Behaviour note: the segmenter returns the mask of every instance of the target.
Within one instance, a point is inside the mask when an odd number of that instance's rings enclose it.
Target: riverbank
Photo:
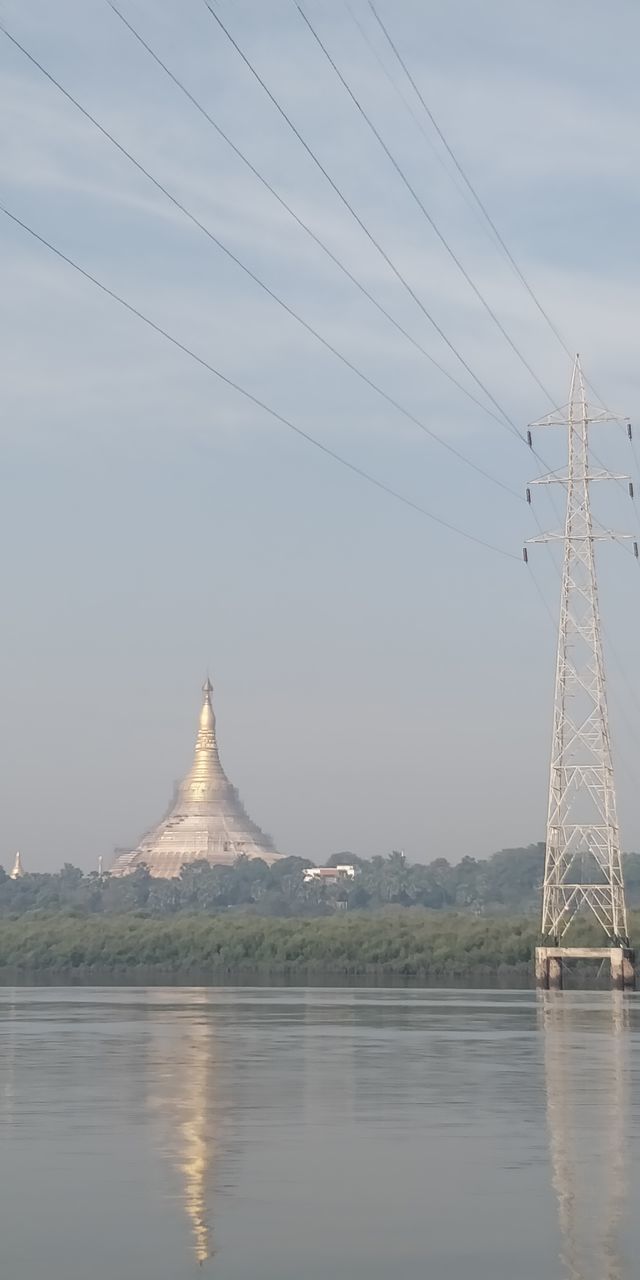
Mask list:
[[[532,958],[537,939],[537,922],[530,918],[478,918],[457,914],[409,909],[380,913],[345,913],[314,919],[269,919],[235,912],[221,916],[185,915],[161,919],[133,915],[77,918],[58,914],[4,918],[0,923],[0,982],[121,982],[208,984],[226,980],[278,982],[327,980],[414,981],[425,985],[528,986],[533,984]],[[587,926],[583,926],[582,939],[588,940]]]

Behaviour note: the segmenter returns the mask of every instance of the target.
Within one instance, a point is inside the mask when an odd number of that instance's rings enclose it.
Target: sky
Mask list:
[[[212,676],[222,760],[252,816],[284,852],[319,860],[344,849],[365,857],[402,848],[410,859],[477,857],[545,838],[559,564],[543,545],[522,562],[523,540],[559,526],[559,499],[538,486],[532,514],[522,495],[541,467],[518,434],[567,399],[572,350],[600,399],[633,420],[640,391],[637,355],[640,11],[628,0],[607,11],[593,0],[515,4],[506,0],[379,0],[379,12],[438,125],[564,344],[558,340],[491,234],[365,0],[305,0],[302,8],[420,201],[422,210],[312,35],[293,0],[217,0],[211,5],[384,254],[375,247],[200,0],[117,0],[124,17],[296,214],[411,337],[405,338],[292,218],[103,0],[0,0],[0,203],[194,354],[181,350],[0,212],[2,385],[0,512],[4,567],[1,651],[0,865],[9,866],[18,847],[29,870],[50,870],[68,860],[88,870],[129,846],[164,813],[174,782],[189,767],[204,676]],[[623,846],[640,849],[640,689],[637,672],[640,569],[622,545],[600,547],[600,589]],[[622,485],[598,488],[596,513],[609,527],[637,534],[639,518]],[[638,469],[623,429],[594,428],[597,456],[619,475]],[[9,40],[7,32],[184,208],[178,208]],[[550,428],[534,438],[549,467],[562,466],[565,440]],[[214,368],[289,422],[288,426],[217,376]],[[365,376],[361,377],[293,316],[291,310]],[[262,288],[211,236],[264,283]]]

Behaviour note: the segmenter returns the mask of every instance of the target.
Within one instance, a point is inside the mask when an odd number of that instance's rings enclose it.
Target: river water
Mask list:
[[[177,1280],[206,1275],[222,1280],[633,1280],[640,1272],[640,1188],[637,1151],[640,1126],[640,999],[613,994],[456,992],[412,990],[221,988],[40,988],[0,990],[0,1275],[11,1280]]]

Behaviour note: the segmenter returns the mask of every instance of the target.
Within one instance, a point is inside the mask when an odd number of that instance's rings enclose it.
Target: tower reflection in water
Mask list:
[[[214,1029],[205,1008],[199,1016],[191,1007],[184,1023],[171,1021],[168,1026],[154,1020],[153,1061],[150,1065],[150,1107],[163,1132],[162,1149],[175,1175],[173,1185],[182,1203],[191,1234],[193,1252],[198,1263],[203,1265],[214,1253],[210,1212],[216,1151],[215,1072]]]
[[[540,994],[539,1014],[543,1030],[547,1120],[553,1184],[557,1200],[561,1242],[561,1260],[569,1280],[626,1280],[630,1275],[622,1244],[628,1181],[629,1083],[629,1002],[617,991],[594,997],[551,992]]]

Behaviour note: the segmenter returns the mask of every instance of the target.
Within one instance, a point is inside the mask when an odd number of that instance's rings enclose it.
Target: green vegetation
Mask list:
[[[0,928],[0,972],[29,976],[136,977],[170,976],[185,981],[258,976],[278,978],[337,977],[415,978],[430,982],[514,980],[524,985],[528,980],[536,930],[533,921],[476,920],[470,917],[414,909],[403,911],[397,909],[380,914],[342,914],[320,919],[266,919],[238,913],[212,918],[185,915],[163,920],[136,916],[69,918],[62,915],[5,919]]]
[[[239,857],[233,866],[210,867],[205,861],[187,865],[177,879],[152,879],[143,868],[124,878],[86,874],[68,864],[57,874],[31,874],[13,881],[0,869],[0,917],[42,912],[81,915],[124,915],[133,913],[166,919],[184,913],[214,915],[231,910],[276,917],[300,917],[330,915],[339,910],[376,911],[392,906],[463,912],[478,915],[507,914],[521,916],[538,914],[544,855],[542,843],[520,849],[502,850],[484,861],[466,857],[453,866],[443,857],[427,863],[408,863],[400,852],[363,861],[346,852],[333,855],[328,864],[353,863],[356,867],[355,880],[344,879],[337,884],[304,883],[304,870],[312,864],[300,858],[285,858],[269,868],[263,861]],[[640,906],[640,855],[631,854],[625,858],[625,875],[629,905]]]
[[[175,881],[153,879],[143,870],[121,880],[84,874],[70,865],[53,875],[27,875],[13,882],[0,869],[0,978],[35,980],[217,982],[225,979],[244,980],[411,980],[425,983],[524,986],[531,982],[543,857],[542,845],[502,852],[483,862],[468,858],[453,866],[441,858],[429,864],[407,864],[401,854],[359,862],[342,852],[332,862],[357,861],[357,877],[332,885],[303,883],[304,861],[288,858],[270,869],[263,863],[239,859],[234,866],[213,868],[202,862],[185,868]],[[630,854],[626,860],[626,880],[632,905],[640,900],[640,858]],[[597,941],[597,931],[584,919],[568,941]]]
[[[214,983],[230,978],[236,981],[333,979],[412,980],[428,984],[527,986],[532,980],[532,957],[538,931],[534,919],[492,918],[424,910],[392,908],[380,913],[342,913],[316,919],[272,919],[236,912],[214,916],[182,914],[166,920],[138,915],[74,917],[39,913],[4,919],[0,925],[0,979],[118,982],[123,980]],[[596,931],[584,920],[572,941],[596,941]]]

